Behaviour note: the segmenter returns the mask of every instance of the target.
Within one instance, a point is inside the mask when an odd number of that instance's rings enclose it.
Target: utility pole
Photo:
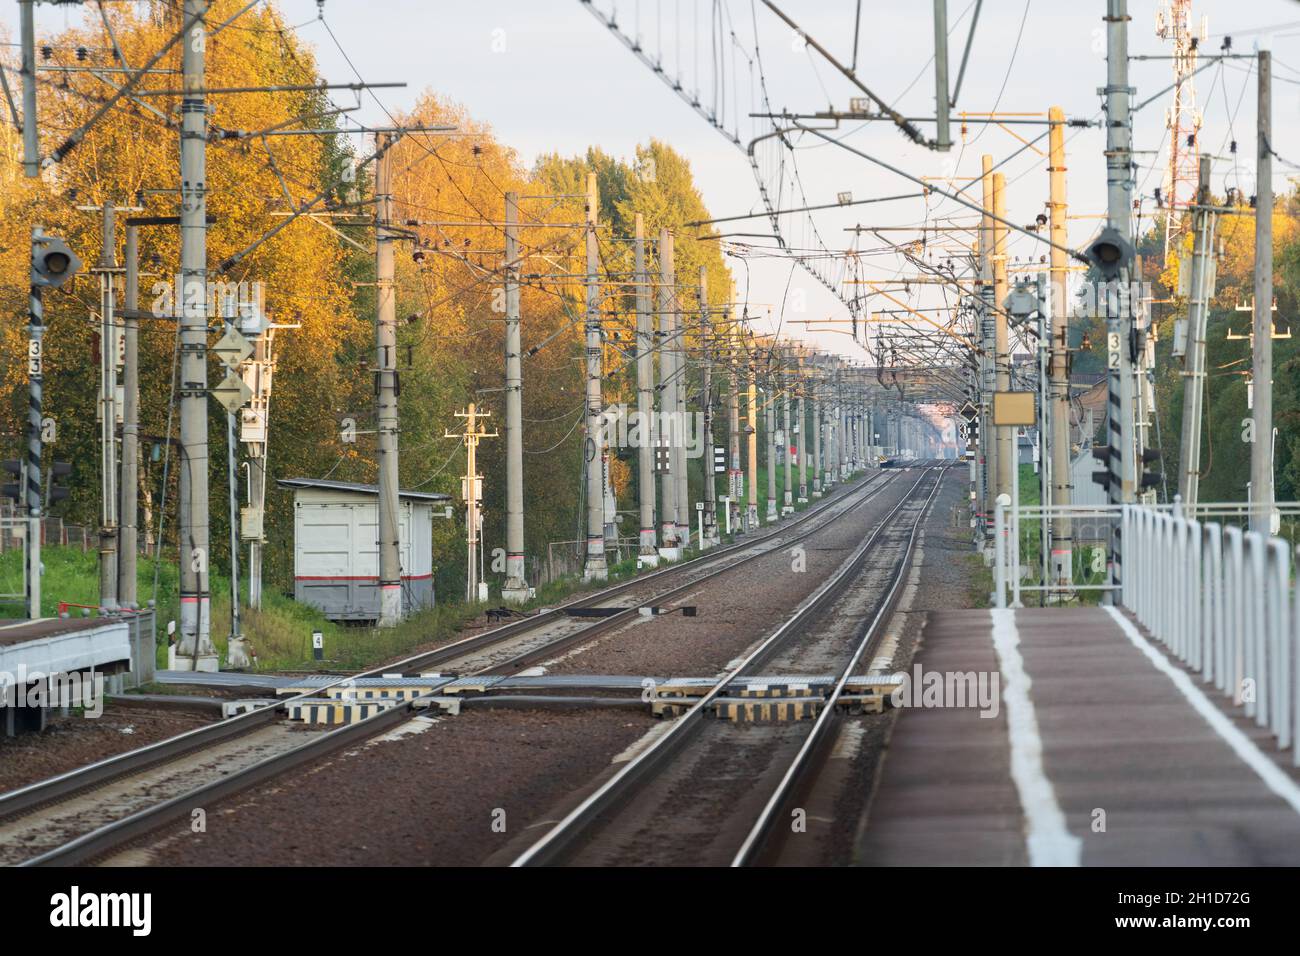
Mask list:
[[[712,325],[707,286],[707,268],[701,264],[699,271],[699,301],[701,317],[701,339],[703,350],[701,366],[702,374],[702,410],[703,450],[702,469],[704,502],[702,550],[718,542],[715,463],[713,451],[713,354]]]
[[[37,117],[36,59],[34,20],[34,8],[37,0],[19,0],[21,52],[20,76],[22,81],[23,103],[23,122],[22,126],[24,175],[30,179],[40,176],[40,162]]]
[[[994,240],[993,231],[993,191],[992,156],[985,153],[982,157],[981,187],[982,191],[982,213],[978,239],[978,287],[980,299],[980,321],[983,352],[981,359],[981,406],[980,453],[983,457],[985,498],[983,505],[985,546],[986,554],[991,546],[987,543],[994,533],[994,519],[999,488],[997,476],[998,455],[992,420],[992,399],[997,387],[996,370],[996,334],[992,264]]]
[[[1178,490],[1184,508],[1195,506],[1199,496],[1201,429],[1205,376],[1208,301],[1211,296],[1209,258],[1212,252],[1215,217],[1209,208],[1210,198],[1211,156],[1203,155],[1199,158],[1198,181],[1193,218],[1193,249],[1189,282],[1183,379],[1184,385],[1181,433],[1181,456]]]
[[[1273,498],[1272,336],[1273,269],[1272,224],[1273,209],[1271,123],[1271,52],[1265,49],[1258,51],[1257,164],[1256,181],[1253,363],[1252,367],[1254,432],[1251,447],[1251,510],[1250,529],[1266,536],[1272,534]]]
[[[734,315],[735,291],[734,283],[730,289],[726,319],[727,331],[729,375],[728,418],[729,439],[728,452],[728,523],[735,532],[743,531],[740,515],[741,501],[743,494],[743,472],[741,464],[741,436],[739,406],[740,402],[740,376],[738,371],[740,358],[736,345],[738,334]]]
[[[597,236],[598,198],[596,173],[588,172],[586,183],[586,214],[585,243],[586,265],[585,289],[586,295],[585,329],[586,365],[586,422],[585,463],[587,518],[585,580],[607,580],[608,573],[605,552],[604,519],[604,435],[602,385],[602,338],[600,318],[600,298]]]
[[[1068,283],[1066,161],[1064,143],[1065,118],[1062,108],[1056,106],[1049,108],[1049,227],[1052,244],[1049,255],[1051,278],[1049,300],[1051,304],[1051,324],[1049,432],[1051,458],[1049,467],[1051,479],[1051,504],[1059,509],[1069,506],[1072,500],[1070,421]],[[1066,512],[1058,512],[1051,521],[1051,572],[1057,587],[1068,587],[1072,580],[1072,520]]]
[[[822,417],[821,382],[819,377],[812,388],[812,413],[810,421],[812,432],[813,477],[812,498],[818,498],[822,496]]]
[[[512,191],[505,194],[505,423],[506,467],[506,563],[502,599],[509,604],[525,604],[529,596],[525,565],[522,427],[522,398],[520,277],[520,251],[518,237],[519,195]]]
[[[465,419],[464,432],[445,431],[445,437],[462,439],[467,449],[467,473],[462,478],[462,496],[466,502],[467,548],[467,573],[466,600],[471,603],[486,600],[486,585],[481,576],[480,538],[482,530],[481,502],[482,498],[482,476],[477,473],[476,452],[479,441],[485,438],[498,437],[496,432],[487,432],[481,420],[490,417],[490,412],[478,410],[474,403],[470,403],[466,411],[455,413],[455,417]]]
[[[753,530],[759,528],[757,475],[758,463],[757,440],[758,439],[757,370],[751,349],[746,349],[746,358],[748,362],[747,422],[748,477],[747,530]]]
[[[403,617],[401,582],[399,475],[399,422],[397,401],[395,272],[394,259],[396,237],[391,229],[392,210],[391,133],[376,133],[375,212],[377,322],[376,412],[378,459],[378,532],[380,607],[379,626],[395,626]]]
[[[805,505],[808,501],[807,469],[806,448],[806,398],[807,386],[803,370],[803,351],[801,346],[798,355],[798,399],[797,420],[798,503]]]
[[[277,327],[268,323],[266,327],[253,343],[254,351],[252,359],[257,384],[251,402],[256,425],[260,426],[262,441],[248,441],[248,496],[250,512],[253,517],[247,538],[249,546],[249,586],[248,603],[251,608],[260,610],[262,605],[262,559],[265,540],[265,494],[270,423],[269,416],[270,395],[275,364],[273,344]]]
[[[635,217],[634,254],[636,322],[637,411],[639,422],[638,462],[639,536],[638,559],[646,567],[657,567],[659,557],[655,524],[655,481],[654,462],[655,444],[658,431],[654,426],[654,335],[646,257],[643,215],[638,212]]]
[[[220,668],[210,633],[210,558],[207,339],[208,315],[206,181],[207,105],[203,90],[206,82],[205,54],[209,0],[183,0],[183,16],[189,35],[182,43],[182,84],[185,92],[181,102],[180,168],[181,303],[180,426],[181,458],[179,476],[180,605],[181,635],[176,656],[176,669],[215,672]]]
[[[237,655],[244,654],[240,614],[239,523],[239,482],[238,477],[236,412],[229,408],[226,413],[227,484],[228,500],[230,566],[231,616],[227,660],[229,666],[246,666],[248,661],[237,659]],[[225,332],[235,333],[238,317],[238,300],[233,296],[227,295],[223,302],[223,313]]]
[[[782,423],[784,476],[782,515],[794,512],[793,473],[791,447],[791,401],[790,384],[783,368],[781,375]]]
[[[138,537],[139,403],[139,362],[138,339],[139,277],[138,226],[127,222],[125,236],[125,275],[123,328],[124,346],[123,383],[123,417],[119,493],[120,497],[119,514],[119,550],[117,595],[120,606],[133,609],[138,606],[137,579]]]
[[[673,344],[675,376],[677,380],[675,418],[675,434],[673,476],[675,483],[676,524],[677,536],[682,548],[688,547],[691,539],[692,516],[688,482],[687,455],[688,414],[687,410],[688,354],[686,346],[685,315],[675,281],[673,234],[668,233],[670,273],[669,288],[671,295],[675,340]]]
[[[102,230],[100,259],[94,271],[100,279],[100,374],[99,388],[101,507],[99,542],[99,606],[109,612],[118,610],[118,525],[117,517],[118,495],[118,469],[116,447],[118,336],[116,326],[115,275],[120,271],[116,261],[115,206],[106,200],[101,207]]]
[[[682,384],[674,342],[677,332],[674,255],[672,234],[665,228],[660,230],[659,245],[660,282],[658,298],[660,333],[660,387],[662,391],[659,438],[666,466],[661,474],[661,525],[664,555],[667,560],[677,560],[683,545],[677,518],[678,510],[677,498],[679,487],[676,477],[678,462],[675,445],[681,438],[679,431],[681,423],[677,420],[678,391]]]
[[[778,393],[771,375],[769,374],[765,392],[764,413],[767,453],[767,483],[766,520],[770,523],[779,519],[776,496],[776,448],[775,409]]]
[[[1131,233],[1132,177],[1130,104],[1127,0],[1107,0],[1106,30],[1107,34],[1106,141],[1108,227],[1127,243]],[[1133,312],[1129,301],[1127,268],[1119,274],[1118,309],[1112,309],[1107,301],[1108,373],[1108,500],[1114,506],[1133,502],[1136,488],[1133,385]],[[1123,549],[1121,521],[1114,519],[1111,526],[1111,586],[1123,588]],[[1115,601],[1120,594],[1110,590],[1102,600]],[[1098,296],[1099,301],[1110,297]]]
[[[1007,227],[1002,220],[1006,219],[1004,173],[993,173],[993,247],[992,266],[994,282],[996,373],[997,391],[1006,392],[1011,389],[1011,361],[1007,312],[1004,305],[1009,292],[1007,274]],[[1016,453],[1016,428],[1012,426],[995,426],[997,457],[998,493],[1007,495],[1014,504],[1015,472],[1018,468]]]

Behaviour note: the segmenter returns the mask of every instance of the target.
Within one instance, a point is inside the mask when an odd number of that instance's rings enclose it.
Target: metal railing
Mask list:
[[[1117,589],[1108,583],[1106,561],[1109,551],[1112,526],[1121,521],[1124,506],[1105,504],[1059,506],[1022,504],[1015,508],[1000,500],[995,514],[994,601],[998,607],[1021,607],[1025,593],[1037,593],[1052,601],[1081,592],[1106,593]],[[1225,527],[1239,526],[1244,532],[1253,511],[1249,502],[1200,502],[1188,508],[1176,495],[1173,503],[1137,506],[1146,510],[1200,520],[1219,519]],[[1071,579],[1064,585],[1050,577],[1048,545],[1044,541],[1044,531],[1056,517],[1069,517],[1073,534]],[[1280,519],[1287,519],[1286,529],[1293,537],[1298,527],[1296,519],[1300,517],[1300,502],[1277,502],[1273,509]]]
[[[1123,603],[1168,651],[1245,711],[1246,716],[1273,734],[1280,749],[1292,747],[1300,714],[1296,663],[1300,656],[1300,600],[1292,581],[1292,545],[1279,538],[1144,507],[1125,506],[1122,518],[1126,553]],[[1293,748],[1293,764],[1300,767],[1300,748]]]

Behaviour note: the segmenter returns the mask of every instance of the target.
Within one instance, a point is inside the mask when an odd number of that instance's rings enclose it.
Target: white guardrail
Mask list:
[[[1139,622],[1175,656],[1245,711],[1246,716],[1275,736],[1280,749],[1292,746],[1300,704],[1294,697],[1299,686],[1295,669],[1300,656],[1300,609],[1291,578],[1291,546],[1283,539],[1137,506],[1123,508],[1123,539],[1126,544],[1122,598]],[[1300,767],[1300,748],[1293,749],[1293,764]]]
[[[1189,516],[1177,505],[1073,506],[1067,509],[1037,506],[1013,508],[1001,503],[997,511],[994,566],[997,607],[1020,607],[1020,520],[1025,517],[1049,520],[1058,509],[1076,518],[1121,522],[1125,553],[1123,586],[1074,584],[1068,589],[1110,592],[1169,652],[1243,710],[1247,718],[1274,736],[1280,749],[1293,748],[1293,764],[1300,767],[1300,748],[1292,745],[1300,735],[1300,594],[1292,577],[1292,544],[1281,538],[1248,531],[1229,523],[1248,515],[1248,504],[1200,504]],[[1024,589],[1063,593],[1063,588],[1024,585]],[[1290,515],[1299,509],[1287,502],[1281,512]]]

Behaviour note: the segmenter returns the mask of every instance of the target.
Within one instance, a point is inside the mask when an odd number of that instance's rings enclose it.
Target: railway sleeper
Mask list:
[[[288,719],[305,723],[325,725],[341,725],[352,724],[373,716],[383,710],[400,704],[398,700],[351,701],[327,698],[309,698],[298,701],[287,702],[285,706]]]
[[[829,696],[829,692],[804,696],[720,696],[710,703],[709,712],[712,716],[736,722],[781,722],[814,719],[824,707]],[[851,715],[883,712],[887,696],[880,693],[842,693],[835,703],[838,708]],[[680,698],[655,698],[650,702],[653,716],[668,718],[679,717],[697,703],[690,699]]]

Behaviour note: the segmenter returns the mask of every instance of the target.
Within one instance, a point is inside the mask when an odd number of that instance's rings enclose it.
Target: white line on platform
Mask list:
[[[1126,616],[1115,608],[1109,606],[1104,608],[1134,646],[1146,656],[1159,671],[1167,676],[1189,703],[1228,745],[1261,779],[1265,785],[1285,801],[1295,812],[1300,813],[1300,787],[1217,707],[1195,684],[1187,673],[1172,664],[1166,655],[1148,641]]]
[[[1003,699],[1006,709],[1011,756],[1011,773],[1025,817],[1026,845],[1030,866],[1080,866],[1081,840],[1070,833],[1053,787],[1046,775],[1042,759],[1043,746],[1037,723],[1035,709],[1029,694],[1031,683],[1019,651],[1020,638],[1012,609],[994,609],[990,611],[992,621],[992,637],[1003,678]]]

